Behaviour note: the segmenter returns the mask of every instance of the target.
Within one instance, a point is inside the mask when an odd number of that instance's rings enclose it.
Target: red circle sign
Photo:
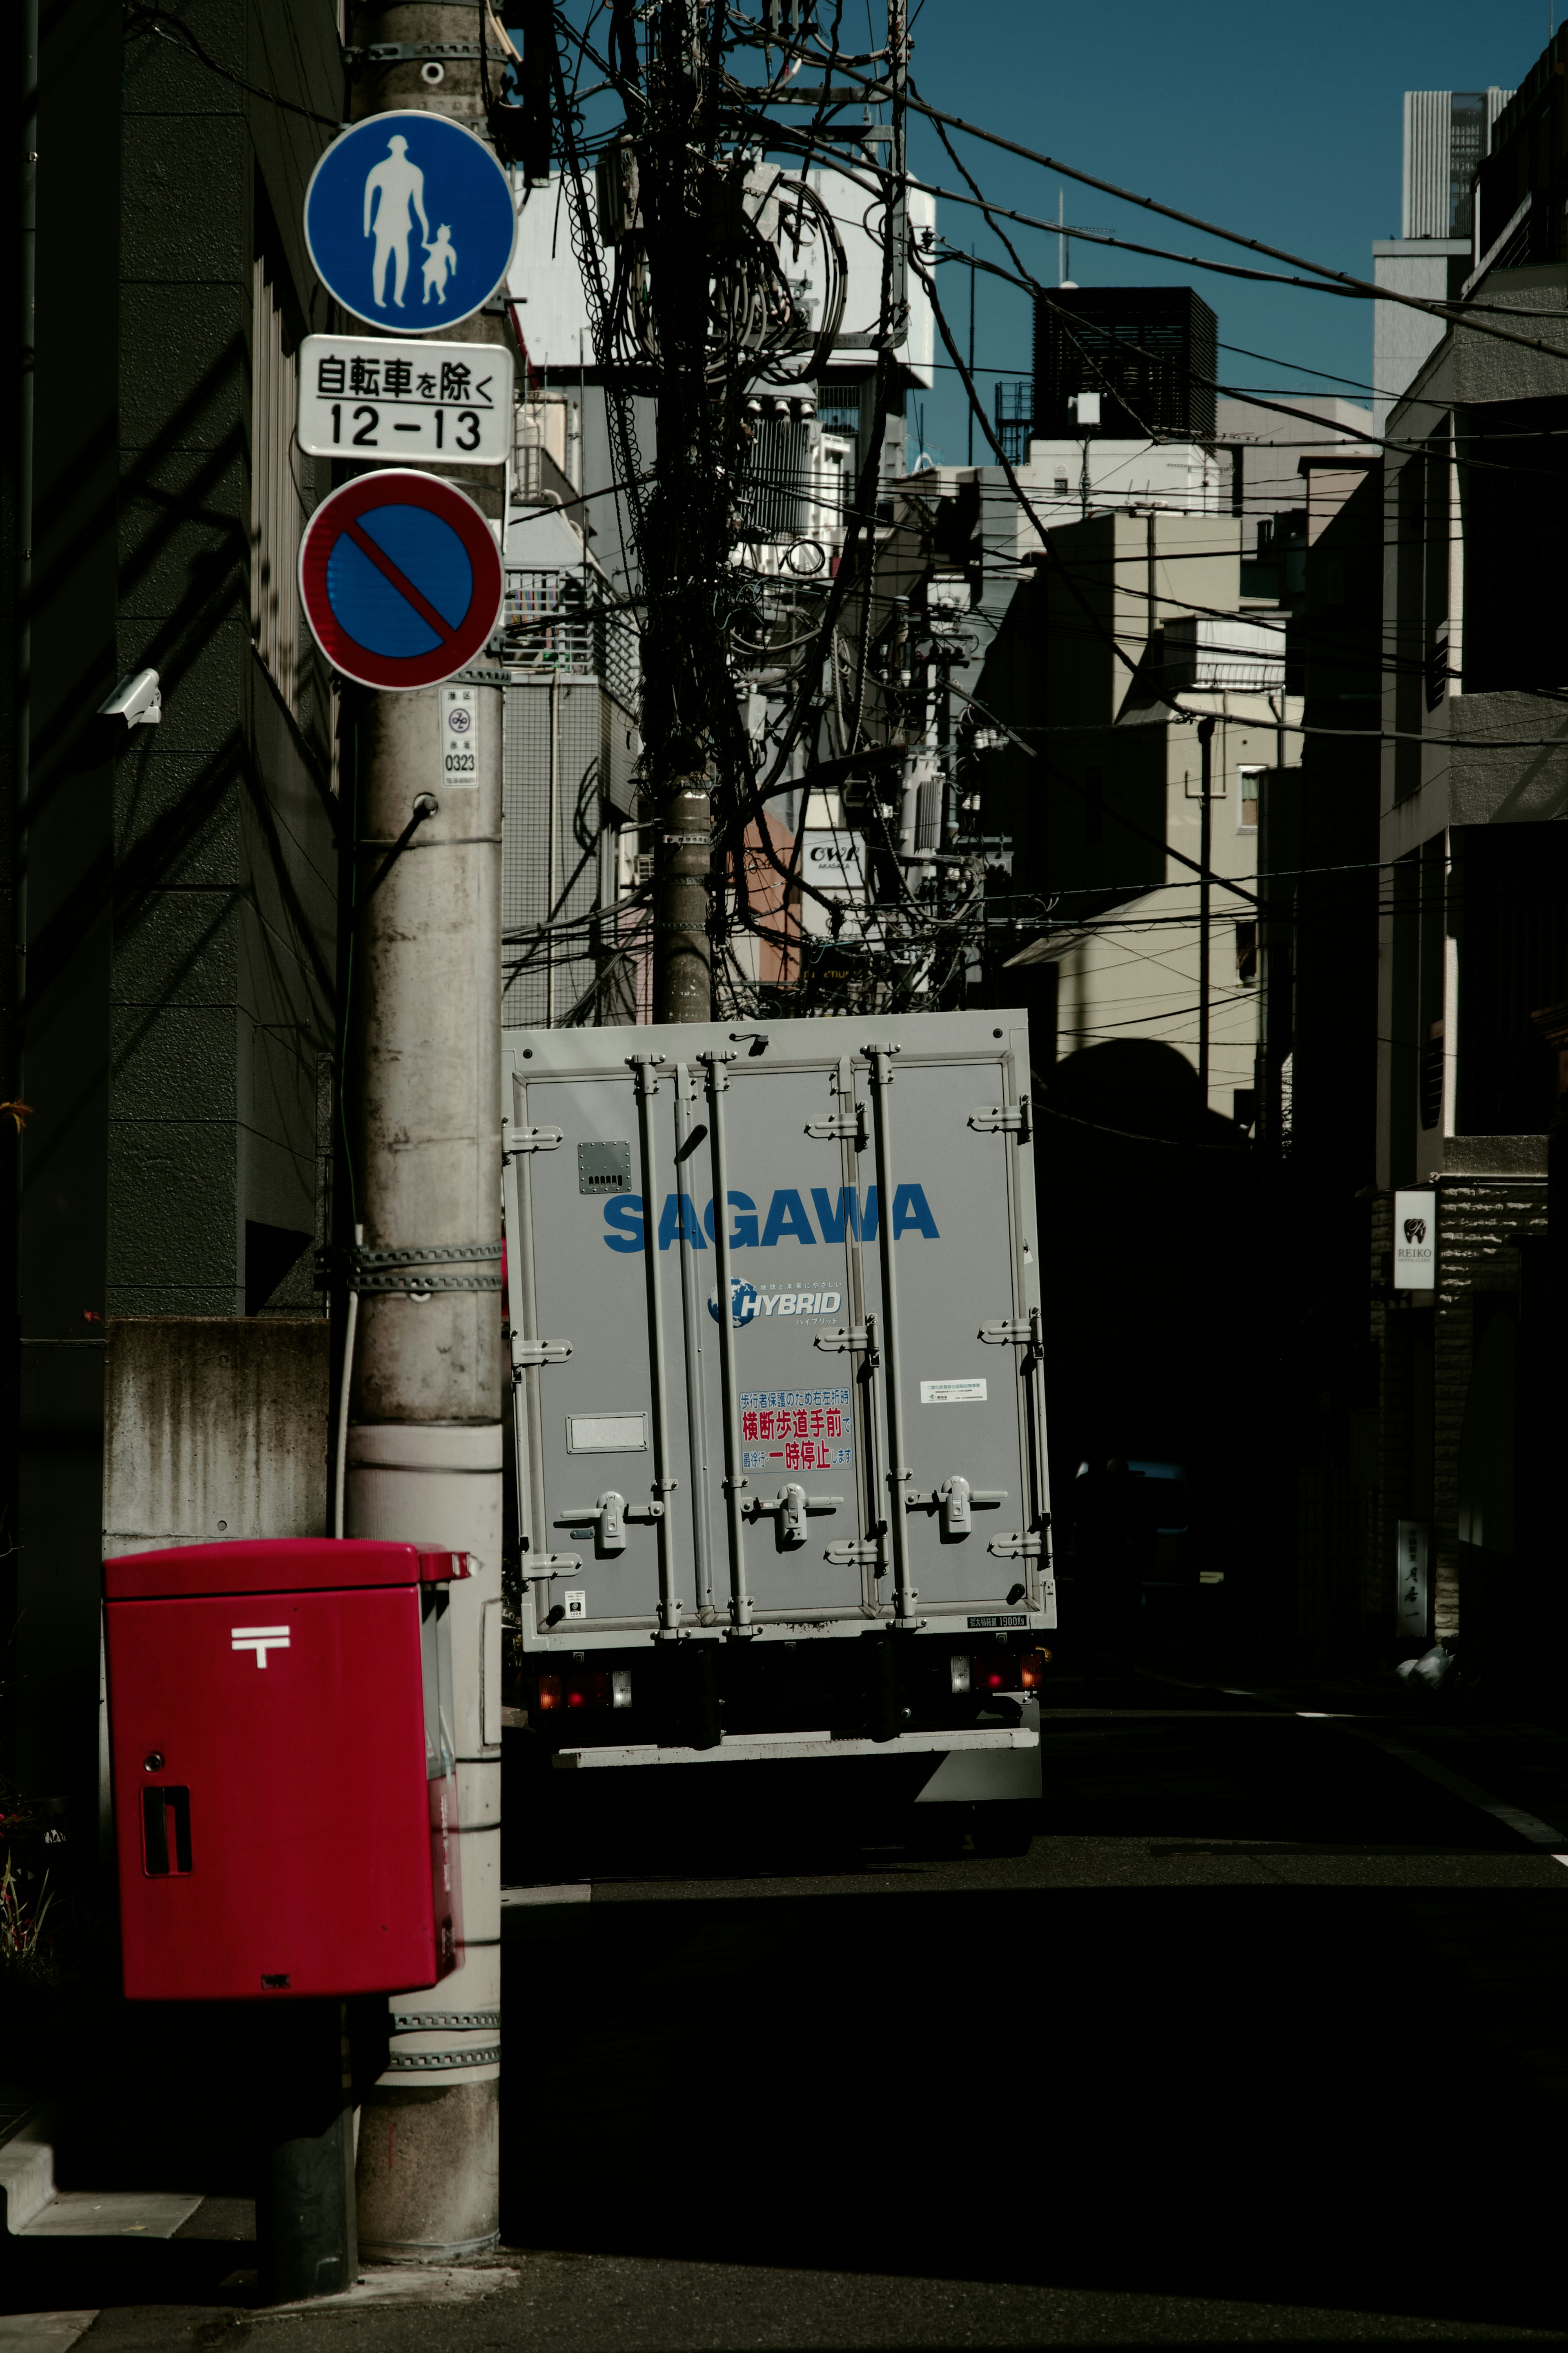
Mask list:
[[[448,483],[411,470],[385,468],[354,480],[324,499],[305,530],[300,553],[300,590],[306,617],[323,653],[342,677],[381,691],[410,690],[436,684],[457,674],[485,649],[499,621],[503,590],[502,560],[490,525],[473,501]]]

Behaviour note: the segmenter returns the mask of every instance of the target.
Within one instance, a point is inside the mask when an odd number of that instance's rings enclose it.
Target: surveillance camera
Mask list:
[[[142,724],[161,723],[162,705],[159,671],[147,667],[123,680],[100,708],[99,715],[122,719],[128,728]]]

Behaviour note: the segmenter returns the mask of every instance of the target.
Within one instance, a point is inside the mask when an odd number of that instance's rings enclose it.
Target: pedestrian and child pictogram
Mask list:
[[[436,332],[479,311],[505,280],[515,237],[514,200],[506,173],[479,137],[451,119],[413,111],[373,116],[344,132],[326,150],[313,174],[305,198],[305,231],[311,261],[327,290],[356,318],[411,332]]]
[[[499,620],[503,586],[500,557],[490,526],[476,504],[448,483],[410,470],[387,468],[349,482],[324,501],[308,524],[300,553],[300,580],[302,607],[321,649],[342,676],[380,691],[413,690],[453,678],[484,649]]]

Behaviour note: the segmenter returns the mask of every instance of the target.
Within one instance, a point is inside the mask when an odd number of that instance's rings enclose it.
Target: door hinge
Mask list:
[[[1030,1098],[1025,1096],[1016,1104],[991,1107],[972,1113],[966,1121],[970,1129],[982,1133],[1016,1133],[1022,1141],[1028,1142],[1032,1134],[1032,1106]]]
[[[1044,1535],[1037,1531],[1020,1534],[1012,1534],[992,1539],[987,1546],[988,1554],[1000,1558],[1037,1558],[1043,1556],[1046,1546]]]
[[[863,1153],[869,1147],[865,1105],[857,1103],[852,1113],[833,1115],[825,1120],[805,1123],[804,1132],[807,1136],[818,1140],[847,1139],[852,1141],[857,1152]]]
[[[878,1565],[881,1560],[880,1546],[875,1541],[850,1541],[827,1546],[823,1556],[830,1564],[841,1566]]]
[[[1029,1343],[1035,1337],[1029,1321],[1014,1320],[997,1322],[981,1326],[977,1336],[982,1342],[994,1345]]]
[[[519,1130],[512,1129],[509,1124],[503,1123],[503,1158],[536,1151],[551,1151],[558,1148],[563,1141],[563,1132],[558,1128],[542,1126]]]
[[[830,1335],[818,1335],[814,1338],[814,1348],[826,1353],[836,1353],[868,1350],[873,1344],[865,1327],[848,1327]]]
[[[511,1337],[511,1360],[514,1370],[565,1361],[573,1355],[572,1345],[562,1341],[526,1341],[514,1332]]]

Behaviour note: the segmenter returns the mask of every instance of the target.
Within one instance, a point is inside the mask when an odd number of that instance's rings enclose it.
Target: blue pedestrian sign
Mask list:
[[[458,674],[485,649],[500,617],[503,586],[500,554],[489,523],[473,501],[444,480],[384,467],[349,481],[322,501],[307,525],[299,555],[301,603],[310,628],[326,658],[342,676],[380,691],[408,691],[437,684]]]
[[[476,135],[451,119],[412,110],[371,116],[340,135],[319,160],[305,195],[304,227],[310,259],[325,289],[343,308],[363,321],[408,332],[444,331],[478,311],[505,280],[517,230],[512,194],[507,173]]]

